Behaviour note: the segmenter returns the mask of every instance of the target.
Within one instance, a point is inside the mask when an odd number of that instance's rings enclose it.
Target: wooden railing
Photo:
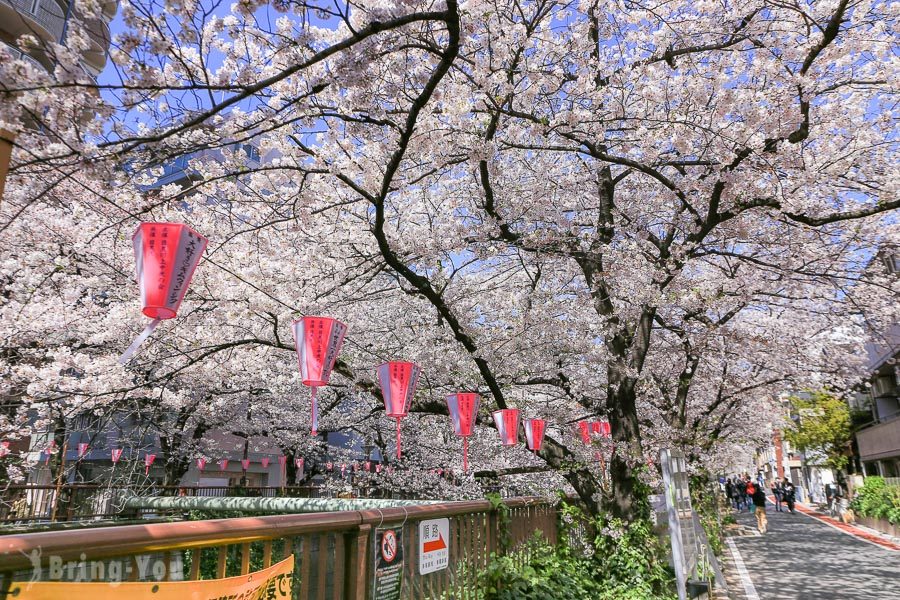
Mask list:
[[[58,487],[51,485],[11,485],[0,492],[0,524],[43,522],[95,520],[141,515],[128,515],[123,513],[124,499],[130,496],[192,496],[215,497],[237,496],[256,497],[291,497],[314,498],[321,496],[320,488],[312,486],[268,487],[192,486],[115,486],[92,484],[71,484]]]
[[[528,559],[524,543],[536,533],[556,544],[557,518],[555,507],[541,498],[505,499],[506,515],[502,515],[486,500],[425,505],[372,511],[351,511],[122,526],[94,529],[10,535],[0,538],[0,572],[3,578],[0,598],[15,595],[14,581],[52,580],[51,575],[66,574],[68,561],[87,564],[86,572],[99,581],[110,580],[96,574],[127,573],[127,580],[155,580],[147,564],[162,565],[163,580],[193,580],[245,575],[294,554],[293,597],[299,600],[363,600],[369,597],[373,576],[373,530],[381,526],[403,527],[404,584],[403,599],[448,598],[477,598],[476,574],[487,565],[492,552],[512,553],[520,563]],[[421,520],[448,518],[450,525],[450,563],[447,569],[423,575],[418,572],[418,531]],[[120,566],[117,572],[109,567],[116,560]],[[35,560],[40,561],[41,569],[35,569]],[[106,568],[91,568],[101,562]],[[47,567],[55,563],[55,572]]]

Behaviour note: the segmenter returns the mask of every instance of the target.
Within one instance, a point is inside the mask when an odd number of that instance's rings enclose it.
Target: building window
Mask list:
[[[241,145],[241,149],[245,152],[249,160],[256,162],[259,162],[260,154],[259,149],[251,144],[247,143]]]
[[[895,375],[894,377],[889,375],[885,376],[879,376],[873,379],[873,394],[875,397],[895,395],[897,390],[897,383]]]

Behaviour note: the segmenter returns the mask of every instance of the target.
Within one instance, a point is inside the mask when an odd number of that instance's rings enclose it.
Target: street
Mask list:
[[[749,534],[755,531],[755,518],[747,512],[738,515],[738,521],[748,535],[729,538],[725,553],[729,572],[729,585],[734,597],[750,600],[818,600],[823,599],[846,600],[877,600],[900,599],[900,553],[853,537],[806,515],[775,512],[773,504],[767,505],[768,532],[761,536]],[[739,558],[731,556],[735,548]]]

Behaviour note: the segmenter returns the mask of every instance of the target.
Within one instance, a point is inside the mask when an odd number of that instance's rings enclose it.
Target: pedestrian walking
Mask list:
[[[752,501],[755,508],[755,513],[758,531],[762,534],[766,533],[767,529],[766,502],[766,495],[763,488],[754,486],[752,496]]]
[[[759,488],[750,480],[748,480],[746,486],[746,493],[748,500],[748,509],[752,514],[756,511],[756,506],[754,502],[753,503],[753,498]]]
[[[786,476],[783,481],[783,496],[789,510],[793,514],[795,511],[795,500],[796,488]]]
[[[825,484],[826,506],[832,517],[836,516],[836,504],[835,500],[836,496],[835,491],[835,486],[832,484]]]
[[[783,490],[781,482],[777,478],[772,482],[771,487],[772,492],[775,502],[775,508],[776,512],[783,512],[782,508]]]
[[[736,482],[735,488],[736,500],[736,504],[735,508],[739,511],[743,511],[746,495],[746,484],[742,479],[738,478]]]
[[[731,478],[727,478],[725,485],[725,491],[726,497],[730,506],[734,507],[734,486],[732,483]]]

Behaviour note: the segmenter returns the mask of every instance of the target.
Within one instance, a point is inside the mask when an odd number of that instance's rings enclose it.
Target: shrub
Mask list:
[[[717,484],[710,484],[704,477],[692,477],[690,488],[693,508],[697,514],[706,534],[710,549],[717,557],[722,555],[724,547],[724,538],[723,525],[735,521],[723,496],[719,491]],[[724,511],[725,517],[721,516]]]
[[[892,485],[887,485],[882,477],[873,476],[867,478],[850,505],[856,513],[862,516],[888,520],[891,524],[900,525],[900,486]]]
[[[588,516],[576,507],[568,505],[562,507],[560,544],[551,547],[538,536],[531,540],[524,555],[516,552],[508,556],[494,556],[480,578],[480,587],[485,600],[667,600],[673,597],[673,576],[666,564],[664,552],[647,518],[642,517],[626,525],[607,516]]]
[[[642,518],[626,524],[616,519],[602,517],[598,519],[599,530],[594,540],[593,571],[602,582],[603,592],[597,597],[606,600],[660,600],[673,597],[672,593],[674,577],[666,562],[664,552],[649,520]]]
[[[601,589],[591,575],[589,560],[576,558],[561,547],[552,547],[537,536],[529,544],[526,550],[503,556],[494,556],[481,577],[481,585],[485,600],[590,600],[601,597]],[[520,552],[524,552],[528,557],[523,566]]]

